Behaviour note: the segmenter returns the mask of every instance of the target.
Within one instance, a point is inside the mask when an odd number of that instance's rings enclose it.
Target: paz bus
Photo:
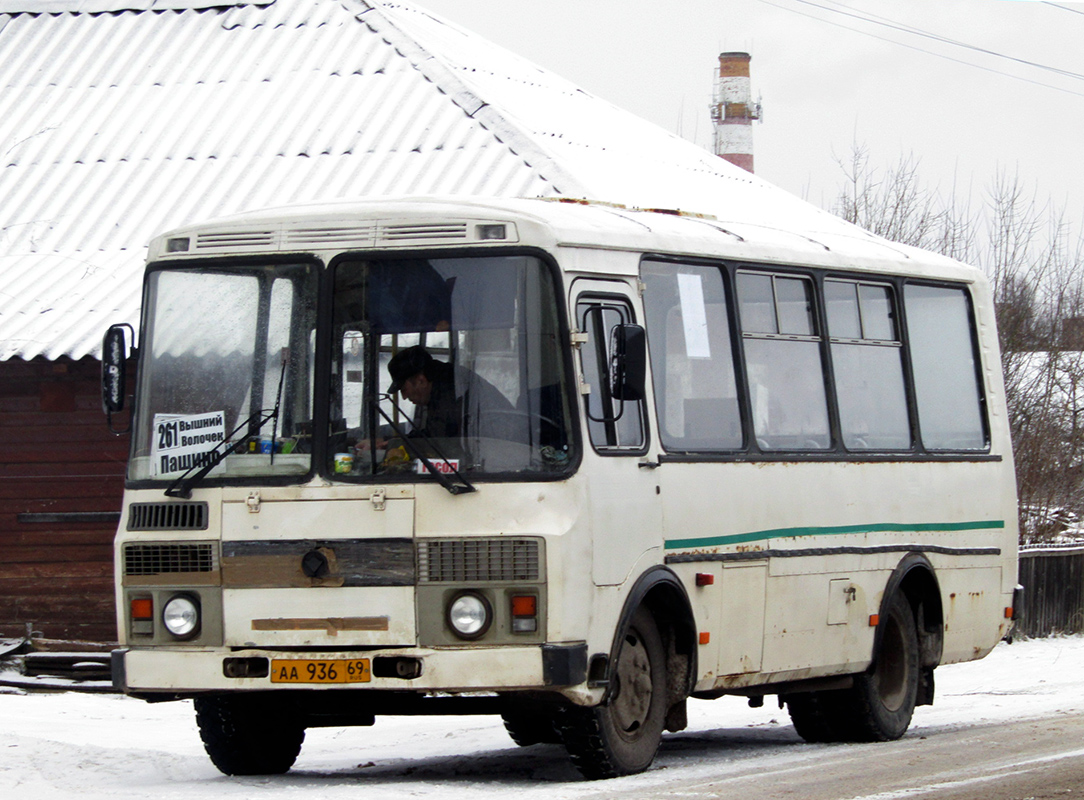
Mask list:
[[[953,261],[860,234],[819,236],[730,224],[711,217],[578,201],[405,198],[318,205],[252,213],[173,231],[152,240],[146,270],[125,497],[115,548],[119,647],[113,658],[114,680],[127,694],[152,701],[193,698],[201,738],[213,763],[226,774],[279,774],[291,768],[309,727],[367,725],[388,714],[499,714],[516,744],[560,743],[589,779],[636,773],[651,765],[664,732],[685,728],[688,698],[777,696],[802,738],[814,742],[892,740],[906,733],[916,706],[934,702],[936,666],[983,657],[1012,627],[1018,512],[991,291],[980,272]],[[103,403],[112,415],[124,407],[125,326],[113,326],[103,342]]]

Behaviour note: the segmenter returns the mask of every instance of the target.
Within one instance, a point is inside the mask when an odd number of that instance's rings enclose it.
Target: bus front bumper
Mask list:
[[[112,672],[114,687],[130,695],[187,695],[205,692],[332,689],[393,690],[417,692],[458,692],[550,690],[584,685],[587,677],[587,645],[581,642],[534,646],[440,649],[410,648],[348,652],[237,650],[214,648],[122,648],[112,653]]]

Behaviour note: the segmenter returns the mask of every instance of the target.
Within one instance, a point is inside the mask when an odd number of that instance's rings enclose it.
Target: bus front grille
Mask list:
[[[190,503],[133,503],[130,507],[127,527],[128,531],[196,530],[206,530],[208,525],[208,507],[206,502],[194,502]]]
[[[486,539],[441,540],[423,541],[418,544],[419,583],[539,581],[541,577],[541,552],[540,541],[536,539]]]
[[[131,543],[124,546],[124,574],[131,576],[143,576],[161,574],[214,572],[218,569],[214,543]]]

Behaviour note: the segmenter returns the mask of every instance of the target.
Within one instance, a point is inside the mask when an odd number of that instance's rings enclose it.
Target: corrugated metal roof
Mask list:
[[[677,207],[770,224],[784,215],[807,230],[843,224],[703,151],[578,89],[516,56],[406,3],[350,0],[296,0],[208,5],[197,0],[51,0],[43,6],[70,6],[69,14],[0,13],[0,297],[0,359],[96,354],[101,334],[110,321],[137,322],[143,247],[154,233],[195,221],[267,206],[388,194],[588,197],[650,207]],[[0,0],[0,9],[42,4]]]
[[[243,1],[236,2],[229,0],[0,0],[0,13],[6,14],[19,13],[63,13],[68,12],[91,13],[127,10],[200,9],[250,4],[257,5],[268,5],[275,0],[251,0],[251,4]]]
[[[123,10],[111,13],[15,14],[0,17],[0,290],[0,358],[94,354],[108,322],[137,319],[143,247],[154,232],[196,220],[269,205],[400,192],[499,195],[553,194],[554,188],[356,16],[369,10],[359,2],[353,14],[335,0],[279,0],[271,3],[157,11]]]

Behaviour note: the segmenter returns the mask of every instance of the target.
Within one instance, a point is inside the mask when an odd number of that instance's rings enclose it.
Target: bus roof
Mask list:
[[[809,225],[809,217],[759,221],[744,214],[730,219],[676,209],[639,209],[616,204],[560,198],[393,197],[282,207],[241,214],[174,230],[153,239],[149,249],[149,260],[271,253],[314,253],[326,258],[338,252],[359,250],[448,249],[463,247],[527,245],[550,249],[581,248],[631,251],[666,255],[782,263],[976,281],[984,280],[981,271],[943,256],[884,239],[829,215],[824,225]],[[504,236],[497,236],[494,228],[504,225]]]

